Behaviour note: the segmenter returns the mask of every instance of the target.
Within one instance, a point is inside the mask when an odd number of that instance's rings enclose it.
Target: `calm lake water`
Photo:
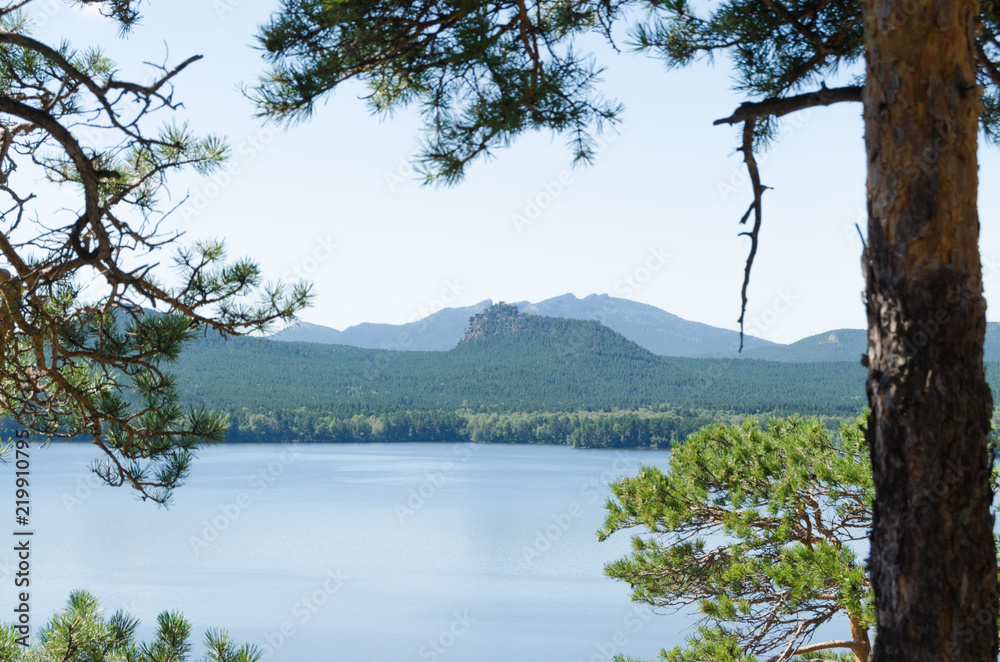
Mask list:
[[[163,610],[181,610],[194,624],[199,654],[205,628],[226,628],[236,640],[257,644],[270,662],[439,660],[451,662],[599,662],[622,652],[652,660],[660,648],[682,644],[690,617],[656,614],[629,601],[628,587],[602,576],[602,564],[628,553],[628,534],[598,545],[595,533],[602,522],[608,482],[644,463],[667,466],[667,452],[577,450],[565,447],[414,443],[346,445],[233,445],[203,450],[169,510],[138,501],[127,489],[101,487],[86,467],[100,454],[90,446],[64,444],[32,449],[32,614],[35,627],[44,624],[77,587],[94,592],[109,613],[122,608],[141,618],[144,639],[153,633],[156,615]],[[9,544],[0,557],[0,621],[12,620],[14,555]],[[0,503],[13,523],[13,465],[0,466]]]

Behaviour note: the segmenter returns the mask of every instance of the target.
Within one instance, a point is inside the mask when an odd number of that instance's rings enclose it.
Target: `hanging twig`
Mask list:
[[[759,244],[759,234],[762,223],[762,195],[769,187],[762,185],[758,167],[753,151],[753,143],[756,136],[756,124],[762,118],[780,116],[815,106],[825,106],[844,101],[861,101],[862,87],[856,86],[829,89],[824,84],[819,91],[788,97],[766,99],[759,102],[748,102],[741,104],[731,116],[714,121],[713,125],[743,123],[743,134],[741,150],[753,188],[753,202],[740,220],[740,225],[745,225],[752,213],[755,217],[752,229],[739,234],[751,239],[750,251],[747,259],[741,293],[741,312],[738,322],[740,326],[740,353],[743,348],[746,310],[748,302],[747,292],[753,264]]]
[[[744,121],[743,139],[741,148],[753,188],[753,201],[747,211],[740,220],[740,224],[745,224],[752,212],[754,216],[753,228],[749,231],[741,232],[739,236],[748,236],[751,241],[751,245],[746,264],[741,294],[742,298],[741,313],[738,322],[740,326],[740,351],[742,351],[744,339],[744,324],[748,298],[747,293],[752,267],[758,247],[759,237],[762,221],[762,193],[769,188],[761,184],[758,166],[753,151],[753,142],[755,135],[756,119]]]

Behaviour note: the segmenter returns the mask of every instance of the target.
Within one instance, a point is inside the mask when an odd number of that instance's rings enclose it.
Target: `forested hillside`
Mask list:
[[[451,351],[407,352],[247,338],[220,339],[212,333],[186,346],[178,362],[172,365],[185,404],[228,412],[232,421],[227,441],[466,441],[555,443],[608,447],[666,447],[711,421],[796,413],[842,421],[853,418],[864,408],[864,368],[855,362],[791,363],[734,358],[694,359],[657,356],[597,322],[522,314],[511,304],[498,304],[474,317],[457,347]],[[989,363],[986,368],[995,394],[1000,386],[1000,365]],[[9,421],[0,425],[5,436]]]
[[[738,332],[684,319],[654,306],[605,294],[592,294],[582,298],[568,293],[534,303],[523,301],[516,304],[521,313],[549,317],[598,321],[656,354],[667,356],[701,357],[730,354],[740,344]],[[271,336],[273,340],[292,342],[314,342],[371,348],[419,351],[453,349],[461,338],[470,317],[494,303],[487,299],[472,306],[442,309],[414,322],[399,324],[362,323],[347,328],[342,331],[314,324],[298,323]],[[747,334],[744,339],[744,349],[750,349],[782,346]]]
[[[499,304],[474,317],[457,348],[446,352],[405,352],[243,338],[224,340],[208,337],[188,347],[176,365],[180,389],[191,404],[230,411],[233,419],[230,441],[294,439],[318,441],[465,440],[567,443],[590,446],[665,446],[717,418],[748,414],[793,413],[848,418],[862,410],[864,369],[856,363],[792,364],[749,360],[672,358],[656,356],[599,323],[519,314],[513,305]]]
[[[737,351],[740,345],[738,332],[687,320],[650,305],[602,294],[578,298],[571,293],[534,303],[522,302],[515,304],[520,313],[547,317],[597,321],[657,355],[696,358],[714,358],[718,357],[789,362],[856,362],[867,350],[867,330],[843,328],[824,331],[789,344],[780,344],[745,334],[742,352]],[[357,324],[342,331],[314,324],[298,323],[271,336],[271,340],[347,345],[357,347],[417,351],[446,351],[454,348],[461,338],[471,316],[492,305],[490,299],[464,308],[444,308],[417,321],[399,325],[367,323]],[[1000,361],[1000,323],[988,322],[983,355],[987,362]]]
[[[228,409],[235,407],[284,409],[322,407],[352,411],[467,408],[477,411],[562,411],[609,408],[633,409],[663,405],[747,411],[799,411],[806,413],[850,414],[859,410],[863,402],[864,368],[854,363],[797,364],[719,359],[706,360],[657,357],[598,323],[512,314],[501,305],[476,318],[458,347],[448,352],[399,352],[302,343],[280,343],[244,338],[226,340],[206,339],[187,347],[176,367],[181,390],[192,403]]]

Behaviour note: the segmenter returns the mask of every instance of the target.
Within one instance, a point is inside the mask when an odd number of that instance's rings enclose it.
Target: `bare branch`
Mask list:
[[[741,122],[751,121],[768,116],[779,117],[811,107],[826,106],[842,102],[861,102],[863,88],[859,86],[851,86],[836,88],[828,88],[824,86],[819,91],[787,97],[767,99],[759,102],[746,102],[740,105],[731,116],[713,121],[714,125],[728,124],[732,125]]]
[[[805,645],[798,648],[794,651],[794,655],[805,655],[819,651],[837,648],[846,648],[855,651],[861,652],[865,647],[860,643],[852,640],[831,640],[825,642]]]
[[[767,187],[761,184],[759,171],[753,151],[755,120],[744,121],[743,138],[741,149],[747,169],[751,179],[754,199],[750,207],[741,219],[739,224],[745,224],[752,212],[754,216],[754,223],[751,231],[739,233],[743,236],[748,236],[752,244],[747,258],[741,294],[742,299],[741,314],[738,320],[740,327],[740,346],[738,350],[742,351],[744,338],[744,323],[748,301],[747,292],[750,280],[753,263],[757,252],[762,221],[762,196]]]

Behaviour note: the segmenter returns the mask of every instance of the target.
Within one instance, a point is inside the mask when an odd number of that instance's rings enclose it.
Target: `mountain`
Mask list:
[[[602,294],[578,298],[572,294],[565,294],[536,303],[522,302],[515,304],[521,313],[558,318],[598,321],[655,354],[667,356],[699,357],[732,353],[739,345],[739,333],[684,319],[653,306]],[[454,348],[462,337],[471,316],[493,304],[490,299],[469,307],[444,309],[416,322],[399,325],[363,323],[341,331],[308,323],[299,323],[271,336],[273,340],[296,342],[314,342],[371,348],[421,351],[434,350],[442,351]],[[775,347],[772,342],[746,335],[745,348]]]
[[[473,317],[464,336],[454,349],[442,352],[403,352],[309,343],[274,342],[262,339],[238,338],[225,341],[209,338],[189,345],[175,365],[179,389],[191,403],[232,411],[257,408],[291,413],[302,410],[377,411],[400,409],[459,409],[509,411],[571,411],[583,408],[632,409],[666,404],[748,412],[782,410],[819,413],[854,413],[863,406],[865,370],[857,363],[793,364],[748,360],[659,357],[593,319],[585,321],[520,314],[510,304],[498,304]]]
[[[582,320],[596,320],[652,352],[664,356],[695,357],[736,352],[739,346],[739,333],[684,319],[654,306],[603,294],[594,294],[581,299],[570,293],[534,304],[523,302],[517,304],[522,313]],[[771,347],[777,344],[748,335],[744,339],[744,349]]]
[[[493,304],[490,299],[471,306],[458,308],[445,308],[414,322],[403,324],[361,323],[340,331],[329,327],[302,322],[297,323],[270,336],[271,340],[290,342],[307,342],[344,345],[374,349],[387,349],[417,351],[444,351],[454,348],[462,337],[470,317]]]
[[[835,362],[840,361],[859,362],[862,355],[867,353],[867,331],[858,329],[839,329],[811,336],[787,345],[776,345],[765,347],[745,348],[739,358],[791,362]]]
[[[656,355],[696,358],[725,358],[754,359],[784,362],[857,362],[867,350],[867,333],[860,329],[836,329],[811,336],[787,345],[775,343],[751,336],[745,336],[743,353],[737,353],[739,333],[687,320],[650,305],[601,294],[579,298],[570,293],[536,303],[520,302],[514,304],[522,314],[577,320],[595,320]],[[457,346],[465,331],[470,317],[492,305],[491,299],[468,307],[444,309],[415,322],[399,325],[363,323],[341,331],[315,324],[299,323],[271,336],[272,340],[348,345],[356,347],[421,351],[447,351]],[[984,361],[1000,361],[1000,322],[987,323]]]
[[[283,441],[362,442],[385,441],[496,441],[506,443],[564,443],[594,447],[664,447],[711,422],[750,415],[797,414],[844,420],[857,416],[864,406],[866,371],[858,361],[782,362],[725,357],[706,359],[658,356],[596,321],[521,314],[514,305],[500,303],[474,315],[456,347],[447,351],[409,352],[301,342],[278,342],[246,337],[224,340],[210,335],[188,345],[172,369],[187,405],[225,410],[233,420],[229,441]],[[802,341],[802,353],[850,352],[858,332],[845,331]],[[1000,364],[988,363],[987,376],[994,393],[1000,393]]]
[[[740,358],[756,359],[786,362],[817,362],[860,361],[860,357],[867,352],[867,331],[859,329],[837,329],[808,337],[788,345],[777,345],[745,349]],[[1000,362],[1000,322],[987,322],[984,350],[984,362]]]
[[[331,327],[299,321],[270,336],[272,340],[329,344],[343,344],[340,340],[342,332]]]

